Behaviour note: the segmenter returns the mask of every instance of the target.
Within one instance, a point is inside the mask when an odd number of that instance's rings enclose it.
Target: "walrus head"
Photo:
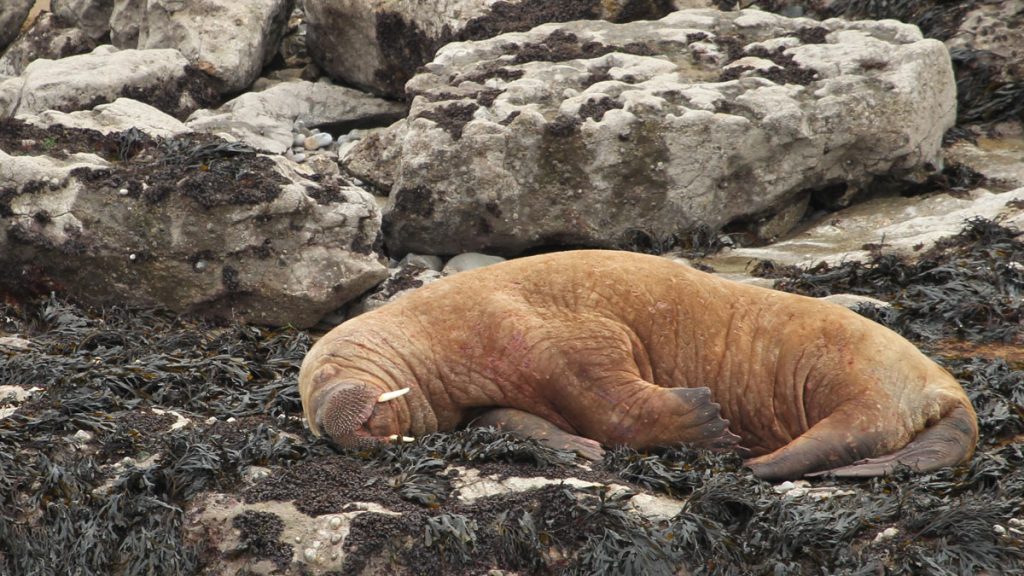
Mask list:
[[[341,382],[329,386],[321,391],[321,395],[317,402],[314,416],[316,428],[326,433],[333,442],[342,447],[349,448],[367,448],[382,442],[398,440],[409,441],[413,440],[400,435],[399,419],[392,401],[409,392],[409,388],[380,393],[380,390],[363,383]]]

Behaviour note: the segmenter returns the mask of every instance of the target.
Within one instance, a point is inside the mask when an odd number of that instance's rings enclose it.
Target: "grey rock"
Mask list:
[[[656,21],[615,24],[600,21],[551,24],[482,41],[448,44],[406,87],[414,98],[408,118],[357,143],[344,159],[348,171],[390,193],[385,215],[385,243],[393,253],[456,253],[473,249],[511,255],[536,246],[569,244],[624,248],[640,242],[662,246],[699,228],[717,230],[730,223],[759,221],[804,200],[807,191],[842,183],[855,190],[881,176],[918,178],[941,164],[941,137],[955,120],[955,87],[948,53],[940,41],[922,39],[917,27],[896,22],[791,19],[755,10],[732,12],[686,9]],[[739,51],[774,62],[762,78],[756,67],[728,67]],[[784,226],[769,229],[773,237],[785,233]]]
[[[412,265],[402,265],[389,269],[389,276],[387,280],[365,295],[354,304],[348,308],[346,315],[349,319],[376,309],[407,294],[416,289],[433,282],[441,278],[441,274],[435,270]]]
[[[398,119],[406,111],[403,105],[377,98],[356,90],[323,82],[294,81],[279,83],[262,91],[246,93],[226,103],[216,110],[201,110],[194,113],[186,123],[195,131],[226,134],[259,149],[275,153],[282,153],[295,143],[294,124],[297,119],[306,126],[331,125],[373,122],[387,123]]]
[[[261,69],[273,58],[284,32],[295,0],[255,0],[244,2],[229,0],[148,0],[144,17],[139,27],[138,44],[139,49],[176,48],[196,67],[214,78],[220,93],[236,93],[245,89],[259,76]]]
[[[19,78],[8,80],[4,84],[17,82],[18,103],[14,109],[17,115],[29,115],[51,110],[67,112],[90,109],[99,104],[112,102],[126,93],[131,93],[135,99],[157,105],[163,111],[176,116],[189,112],[198,107],[196,100],[200,96],[190,89],[195,73],[187,70],[188,62],[177,50],[166,49],[152,50],[119,50],[111,45],[96,47],[92,52],[53,60],[40,59],[30,63]]]
[[[140,28],[145,16],[147,0],[114,0],[113,6],[110,17],[110,23],[111,43],[120,48],[138,48],[138,41]]]
[[[412,266],[435,271],[441,272],[443,265],[441,258],[434,255],[428,255],[414,254],[410,253],[405,255],[398,266]]]
[[[108,104],[101,104],[90,110],[67,113],[52,110],[48,110],[35,115],[18,116],[20,120],[42,127],[57,125],[64,127],[95,130],[104,134],[123,131],[134,128],[154,137],[169,137],[189,132],[189,128],[179,120],[149,105],[127,98],[119,98]]]
[[[74,27],[79,29],[94,40],[100,40],[110,32],[111,15],[114,7],[114,0],[51,0],[50,3],[52,12],[69,23]]]
[[[388,273],[370,247],[379,230],[380,214],[372,196],[354,187],[340,187],[318,201],[310,195],[320,186],[301,177],[284,158],[271,159],[285,183],[278,185],[276,198],[257,202],[202,205],[184,194],[170,194],[159,200],[124,195],[100,181],[89,179],[91,172],[110,168],[105,160],[90,154],[73,154],[64,159],[0,154],[0,188],[15,191],[5,196],[0,229],[0,284],[8,287],[41,280],[58,285],[78,300],[95,305],[123,304],[161,307],[180,312],[193,312],[261,324],[306,327],[382,281]]]
[[[18,35],[27,19],[35,0],[6,0],[0,7],[0,50],[9,45]]]
[[[80,29],[68,26],[51,13],[42,13],[25,33],[19,36],[0,57],[0,74],[15,76],[20,75],[31,62],[41,59],[57,59],[88,52],[96,48],[96,42]]]
[[[311,57],[333,79],[364,88],[378,94],[395,98],[404,97],[403,86],[419,66],[429,61],[439,47],[453,40],[478,39],[494,36],[503,32],[526,30],[539,24],[572,20],[601,18],[611,20],[663,17],[669,8],[666,3],[629,0],[608,0],[600,2],[553,2],[546,0],[513,0],[498,2],[490,0],[447,0],[443,2],[395,2],[387,0],[306,0],[304,5],[307,25],[307,47]]]

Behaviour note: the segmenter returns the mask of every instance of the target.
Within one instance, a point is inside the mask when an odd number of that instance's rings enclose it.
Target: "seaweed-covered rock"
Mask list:
[[[339,133],[344,133],[354,128],[388,124],[404,116],[405,106],[374,97],[359,91],[325,82],[298,81],[282,82],[261,91],[246,93],[226,103],[216,110],[199,110],[188,119],[188,126],[194,130],[212,133],[226,133],[255,148],[278,154],[285,152],[293,144],[295,123],[299,122],[306,126],[329,126]]]
[[[301,177],[284,158],[259,156],[253,149],[209,137],[185,135],[158,141],[132,130],[108,135],[58,126],[45,130],[10,121],[3,125],[16,145],[0,155],[0,264],[6,272],[0,281],[10,291],[61,290],[89,303],[147,305],[241,319],[262,324],[308,326],[387,276],[372,247],[379,230],[380,213],[370,194],[326,180],[318,184]],[[74,149],[99,150],[106,158]],[[24,155],[49,151],[54,155]]]
[[[640,235],[656,245],[669,245],[699,228],[716,230],[728,224],[755,224],[805,201],[811,190],[842,184],[853,192],[880,176],[914,177],[940,166],[941,136],[955,121],[955,90],[948,52],[938,40],[923,40],[916,27],[894,22],[790,19],[759,11],[681,10],[657,21],[616,24],[600,21],[551,24],[482,41],[449,44],[406,86],[414,98],[409,118],[358,142],[345,160],[350,171],[390,192],[385,215],[385,242],[394,255],[409,251],[447,254],[480,249],[508,254],[543,245],[627,246]],[[774,236],[787,231],[782,224],[766,227]]]
[[[308,47],[311,56],[332,78],[367,89],[381,95],[400,99],[405,95],[403,86],[419,67],[430,60],[439,47],[454,40],[487,38],[504,32],[525,30],[542,23],[597,18],[619,21],[662,17],[672,9],[670,0],[566,0],[555,2],[544,0],[450,0],[442,2],[394,2],[378,0],[307,0],[304,5],[308,27]]]

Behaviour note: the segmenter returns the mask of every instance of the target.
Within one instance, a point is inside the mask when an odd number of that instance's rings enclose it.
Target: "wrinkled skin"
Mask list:
[[[414,436],[476,422],[522,433],[593,459],[602,457],[601,446],[627,445],[640,450],[682,444],[741,451],[756,475],[768,479],[794,478],[826,470],[841,476],[882,476],[901,463],[924,472],[968,460],[977,441],[976,415],[957,381],[897,334],[842,307],[810,298],[728,281],[659,257],[597,250],[558,253],[519,259],[446,278],[337,327],[316,343],[303,362],[299,387],[310,429],[343,446],[366,446],[393,436]],[[399,398],[377,403],[380,392],[411,389]]]

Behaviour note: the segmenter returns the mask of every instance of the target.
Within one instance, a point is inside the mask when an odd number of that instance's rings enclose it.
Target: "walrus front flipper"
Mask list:
[[[469,426],[482,427],[490,426],[501,430],[532,438],[554,449],[571,451],[586,459],[595,461],[603,459],[604,451],[598,442],[587,438],[566,432],[551,422],[539,416],[521,410],[509,408],[501,408],[487,411],[471,422]]]
[[[934,425],[925,429],[903,448],[889,455],[861,460],[849,465],[810,474],[808,476],[833,475],[837,477],[857,478],[889,475],[896,467],[903,465],[922,473],[956,465],[967,459],[972,453],[978,434],[975,416],[962,406],[958,406]]]

